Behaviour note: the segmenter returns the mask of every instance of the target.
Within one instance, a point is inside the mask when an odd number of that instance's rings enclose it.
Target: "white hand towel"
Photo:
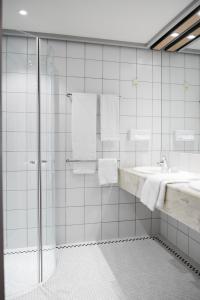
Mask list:
[[[90,160],[96,160],[96,118],[97,94],[91,94],[73,93],[72,100],[72,156],[73,160],[81,160],[85,161]],[[91,166],[91,162],[89,163],[84,162],[80,169],[81,161],[78,166],[75,164],[74,173],[78,173],[79,170],[81,174],[84,174],[84,166],[87,174]],[[96,162],[92,165],[96,166]],[[90,169],[94,171],[94,167]]]
[[[166,189],[167,184],[180,183],[188,182],[193,179],[197,179],[197,176],[187,172],[179,172],[177,173],[163,173],[154,175],[150,175],[146,180],[143,186],[141,193],[141,202],[145,205],[152,211],[154,211],[156,207],[157,208],[159,209],[163,208],[165,199]]]
[[[107,158],[103,159],[99,159],[98,162],[98,170],[99,184],[102,185],[106,185],[111,184],[118,183],[118,172],[117,159],[111,158]]]
[[[100,100],[101,120],[101,141],[118,141],[119,139],[119,97],[115,95],[101,95]]]

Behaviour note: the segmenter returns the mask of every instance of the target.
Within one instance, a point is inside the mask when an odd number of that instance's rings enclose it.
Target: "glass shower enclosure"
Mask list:
[[[4,223],[4,263],[6,300],[27,292],[49,278],[53,273],[55,266],[55,176],[54,168],[55,162],[55,138],[54,125],[55,121],[54,84],[54,69],[50,46],[46,40],[21,32],[9,32],[3,36],[2,59],[2,115],[3,123],[2,127],[3,141],[3,201]]]

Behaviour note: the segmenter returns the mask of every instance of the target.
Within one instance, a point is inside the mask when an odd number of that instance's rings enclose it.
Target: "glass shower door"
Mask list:
[[[11,297],[28,291],[37,285],[39,280],[39,231],[38,208],[38,123],[37,88],[37,65],[36,38],[21,34],[21,36],[3,36],[3,51],[2,55],[3,65],[3,149],[3,186],[4,232],[4,251],[5,281],[6,297]]]
[[[50,48],[47,41],[28,35],[16,32],[16,36],[4,36],[2,56],[3,66],[3,110],[2,114],[3,120],[3,199],[4,221],[4,238],[5,290],[7,298],[14,297],[30,291],[40,283],[48,279],[52,274],[55,268],[55,195],[54,148],[55,144],[54,121],[54,76],[53,61]]]
[[[40,106],[41,110],[40,117],[40,127],[41,169],[41,198],[42,218],[42,222],[41,226],[42,230],[42,244],[41,248],[42,262],[42,280],[45,281],[51,276],[55,268],[55,119],[54,86],[54,67],[52,50],[47,40],[43,39],[39,39],[39,45],[40,71],[40,81],[41,85],[40,96]]]

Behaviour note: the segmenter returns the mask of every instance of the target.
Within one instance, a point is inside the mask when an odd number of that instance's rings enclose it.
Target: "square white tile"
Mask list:
[[[84,77],[84,61],[83,59],[67,58],[67,76],[78,77]]]
[[[101,61],[91,60],[86,60],[85,63],[85,77],[94,78],[102,78],[102,63]]]
[[[101,203],[101,192],[100,188],[86,188],[85,191],[85,205],[100,205]]]
[[[86,206],[85,209],[85,223],[100,223],[101,221],[101,206],[100,206],[94,205],[96,206]]]
[[[122,238],[135,236],[135,221],[123,221],[119,222],[119,237]]]
[[[71,42],[67,42],[67,57],[76,58],[84,58],[84,44],[82,43]]]
[[[86,44],[85,48],[86,52],[86,59],[102,60],[103,46],[100,45]]]
[[[109,239],[118,238],[118,222],[111,222],[109,223],[103,223],[102,226],[102,239]]]
[[[118,221],[118,205],[103,205],[102,208],[102,222],[111,222]]]
[[[68,243],[72,243],[85,241],[84,240],[84,225],[73,225],[71,226],[67,226],[66,229],[66,239]]]
[[[122,221],[131,220],[135,220],[135,205],[133,204],[120,204],[119,207],[119,220]]]
[[[67,225],[77,225],[82,224],[83,226],[84,222],[84,207],[70,207],[66,209],[66,219]]]
[[[114,61],[118,62],[120,57],[120,54],[119,47],[113,46],[103,46],[103,60],[108,61]]]
[[[98,224],[86,224],[85,227],[85,240],[88,241],[96,241],[101,240],[101,225],[100,223]]]
[[[104,61],[103,64],[103,78],[106,79],[110,79],[114,80],[115,79],[119,79],[119,63],[115,62],[110,62]]]
[[[69,188],[71,189],[67,189],[66,194],[66,200],[67,206],[84,206],[84,189],[82,188]]]

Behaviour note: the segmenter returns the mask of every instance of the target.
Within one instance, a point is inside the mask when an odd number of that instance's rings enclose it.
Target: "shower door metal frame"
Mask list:
[[[3,162],[2,145],[3,147],[2,140],[2,82],[1,84],[2,76],[1,72],[2,68],[2,55],[1,55],[0,60],[0,109],[0,143],[1,147],[0,152],[0,173],[1,171],[0,178],[0,299],[3,300],[5,299],[4,280],[4,257],[3,250],[4,252],[3,233],[3,166]],[[2,0],[0,0],[0,53],[1,53],[2,47]]]
[[[4,280],[4,251],[3,232],[3,169],[2,165],[3,161],[2,152],[2,125],[2,55],[0,55],[0,115],[0,148],[1,146],[0,153],[0,173],[1,171],[0,178],[0,299],[3,300],[5,299]],[[2,53],[2,0],[0,0],[0,53]]]
[[[41,96],[40,75],[40,38],[36,36],[36,45],[37,65],[37,97],[38,117],[38,128],[37,132],[38,138],[38,174],[37,178],[38,182],[38,212],[38,272],[39,270],[38,279],[40,284],[43,280],[43,255],[42,250],[43,246],[42,231],[42,176],[41,171],[42,173],[41,150]]]

